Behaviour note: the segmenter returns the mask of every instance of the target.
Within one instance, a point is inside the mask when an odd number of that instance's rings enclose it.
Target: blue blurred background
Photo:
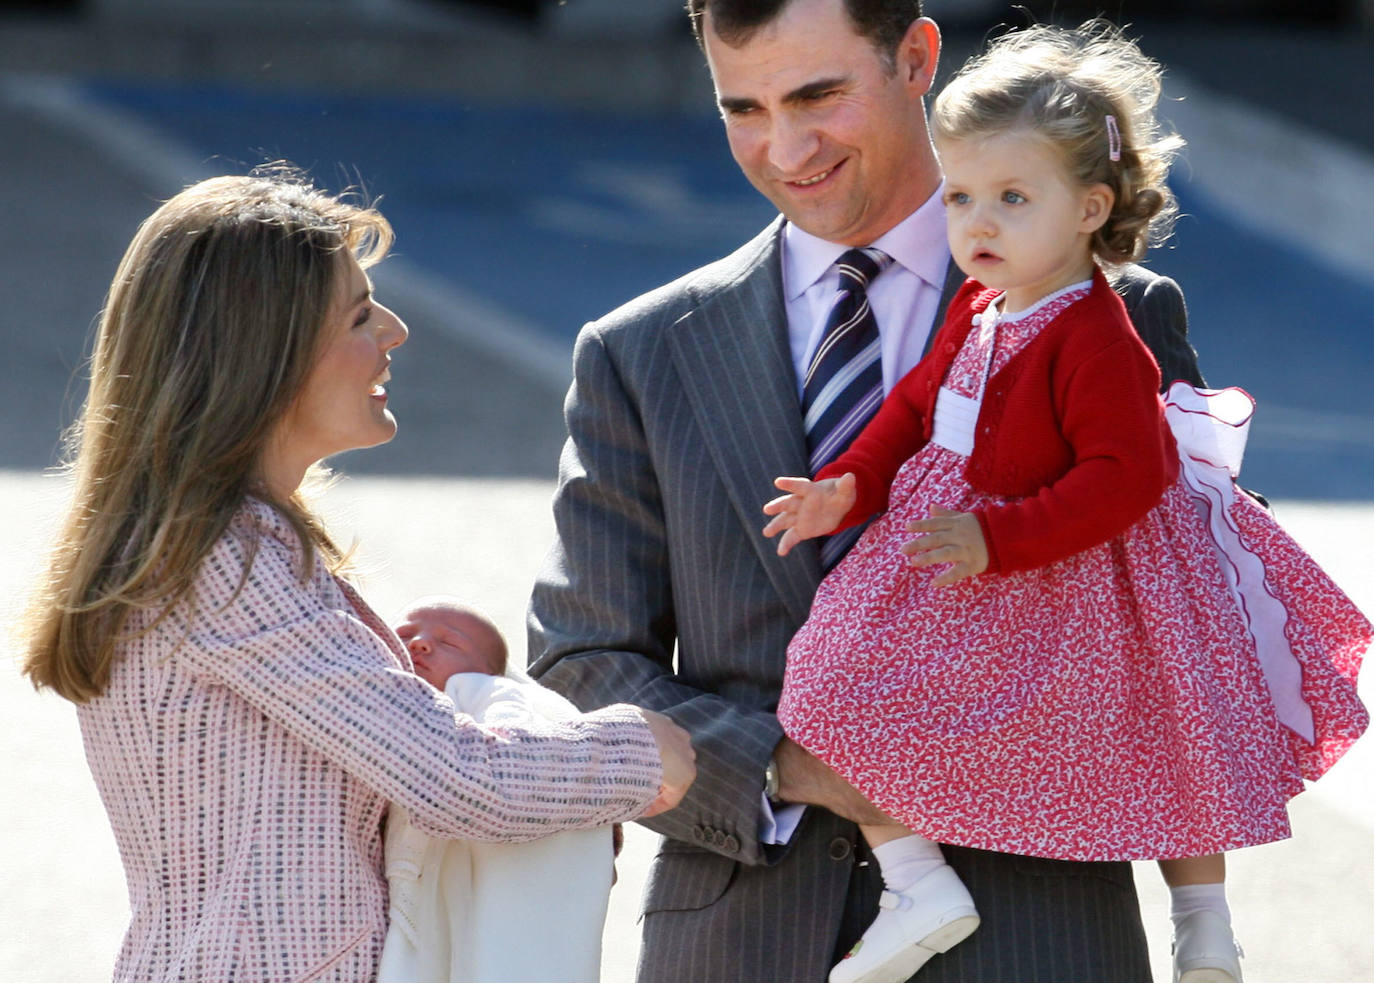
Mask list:
[[[703,65],[676,0],[422,2],[418,0],[88,0],[84,2],[0,4],[0,46],[12,105],[30,122],[80,132],[91,151],[130,173],[149,203],[198,177],[284,158],[306,167],[327,187],[358,185],[377,198],[396,228],[401,265],[449,311],[444,329],[501,355],[503,332],[558,385],[578,326],[641,292],[731,250],[773,215],[730,160]],[[1193,338],[1211,384],[1243,386],[1261,402],[1243,475],[1246,483],[1280,498],[1367,500],[1374,494],[1374,403],[1368,391],[1374,348],[1366,325],[1374,305],[1374,260],[1357,230],[1374,226],[1360,178],[1370,173],[1374,128],[1365,100],[1374,71],[1369,0],[1093,4],[1031,3],[1028,11],[985,0],[947,0],[927,5],[945,30],[944,78],[996,25],[1036,19],[1071,22],[1101,11],[1124,23],[1170,71],[1164,111],[1192,144],[1172,181],[1185,213],[1169,245],[1151,254],[1150,265],[1182,283],[1190,305]],[[427,461],[399,438],[396,446],[348,463],[359,471],[463,473],[481,464],[469,456]],[[56,277],[40,270],[5,291],[21,301],[0,322],[6,336],[43,309]],[[82,284],[86,328],[117,255],[117,246]],[[53,460],[53,441],[19,441],[13,466],[40,467]],[[85,335],[54,333],[58,361],[69,375]],[[128,239],[129,217],[112,222],[111,240]],[[406,315],[407,296],[385,298]]]

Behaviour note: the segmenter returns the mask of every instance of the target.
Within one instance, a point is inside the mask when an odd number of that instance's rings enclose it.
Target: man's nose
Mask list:
[[[769,134],[769,162],[783,179],[793,180],[814,176],[806,171],[808,165],[816,156],[820,143],[813,129],[803,121],[792,118],[785,113],[775,114]]]

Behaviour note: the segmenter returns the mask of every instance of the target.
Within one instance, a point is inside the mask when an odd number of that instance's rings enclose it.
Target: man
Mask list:
[[[788,640],[804,620],[823,567],[818,547],[807,542],[782,559],[759,531],[774,477],[808,469],[803,376],[825,330],[840,280],[833,263],[848,247],[875,246],[894,260],[867,291],[880,333],[882,384],[887,389],[919,359],[961,275],[949,264],[937,161],[931,148],[923,101],[934,76],[941,41],[935,24],[920,17],[919,0],[693,0],[688,7],[711,70],[732,153],[746,175],[783,215],[736,253],[638,299],[581,331],[566,410],[569,433],[555,506],[558,539],[531,601],[532,671],[584,709],[624,700],[663,710],[693,734],[699,778],[681,805],[647,824],[666,836],[646,889],[640,982],[765,983],[820,981],[874,917],[882,886],[853,825],[879,817],[835,774],[781,734],[775,715]],[[983,924],[971,938],[925,965],[922,981],[1146,981],[1150,977],[1130,869],[1124,864],[1072,864],[949,848],[948,859],[976,898]],[[1180,293],[1172,282],[1135,269],[1128,277],[1127,304],[1169,378],[1198,378]]]

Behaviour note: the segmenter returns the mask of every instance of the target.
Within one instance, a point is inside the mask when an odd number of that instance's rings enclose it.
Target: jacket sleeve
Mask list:
[[[775,716],[689,684],[675,669],[678,600],[673,593],[669,530],[655,462],[636,404],[596,324],[582,330],[574,354],[574,380],[565,406],[568,431],[554,503],[556,541],[534,587],[528,618],[531,674],[584,709],[624,701],[664,712],[691,733],[698,775],[682,804],[644,824],[664,834],[753,864],[765,860],[758,838],[765,766],[783,733]],[[703,840],[702,828],[733,830],[730,844]]]
[[[173,655],[198,676],[228,689],[334,763],[409,812],[416,826],[433,837],[522,842],[571,828],[602,825],[637,817],[656,795],[662,776],[656,742],[636,709],[616,706],[565,724],[532,721],[526,726],[483,728],[420,678],[396,665],[385,645],[345,600],[341,609],[315,581],[301,585],[293,552],[279,542],[263,541],[253,550],[242,540],[226,535],[202,569],[189,636]],[[225,604],[225,585],[232,587],[251,558],[247,579]]]
[[[1059,429],[1072,450],[1073,463],[1061,477],[1034,495],[1009,504],[976,511],[988,548],[990,573],[1044,566],[1118,536],[1153,508],[1176,473],[1173,446],[1161,423],[1156,366],[1134,338],[1123,337],[1073,363],[1058,386]],[[1008,417],[1016,412],[1014,405],[1007,404]]]
[[[1162,388],[1166,390],[1174,380],[1184,380],[1198,387],[1206,386],[1197,358],[1188,336],[1188,314],[1183,294],[1177,283],[1168,277],[1158,276],[1140,266],[1127,266],[1121,270],[1115,287],[1122,297],[1137,333],[1153,355],[1160,369]]]

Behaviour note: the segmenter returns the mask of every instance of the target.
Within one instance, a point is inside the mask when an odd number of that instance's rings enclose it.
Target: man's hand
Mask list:
[[[844,818],[864,825],[891,825],[894,821],[870,803],[856,790],[829,767],[790,739],[784,737],[775,750],[774,758],[777,763],[779,778],[778,798],[784,801],[820,806]]]

